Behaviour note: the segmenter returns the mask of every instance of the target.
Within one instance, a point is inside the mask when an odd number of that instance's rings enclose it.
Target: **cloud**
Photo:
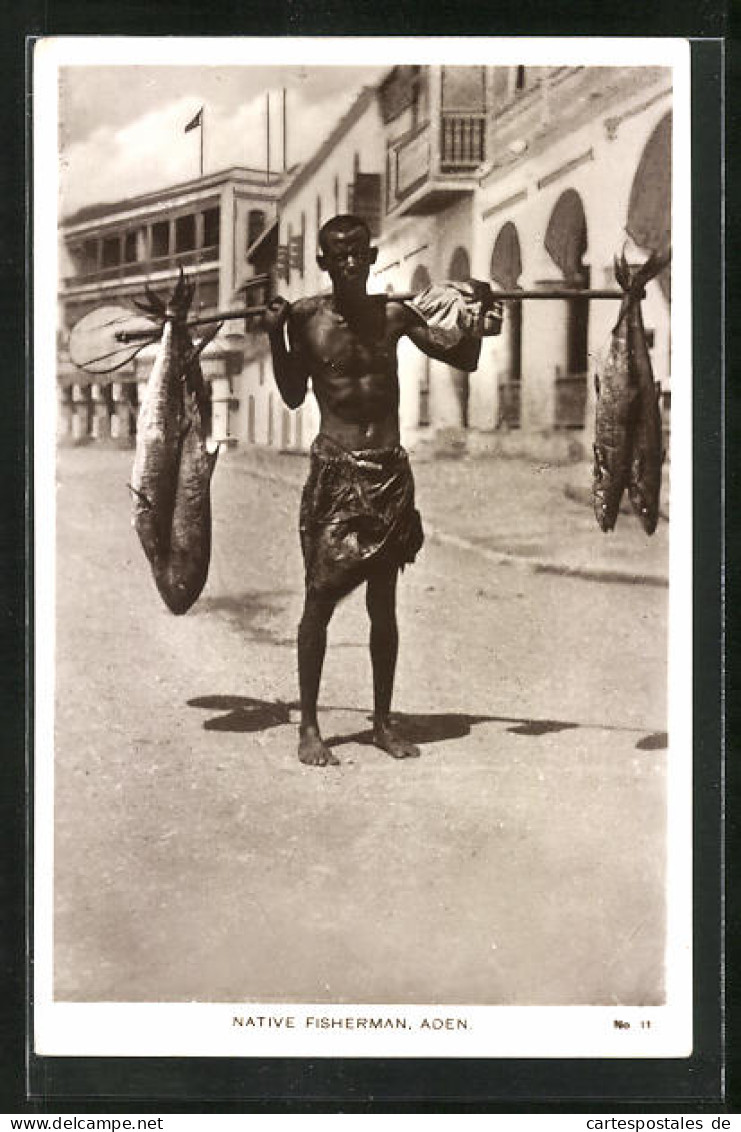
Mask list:
[[[306,71],[308,78],[271,74],[275,85],[242,100],[203,100],[193,93],[193,84],[187,94],[171,100],[123,124],[112,125],[110,102],[106,101],[105,122],[84,133],[62,132],[61,167],[61,211],[65,216],[88,204],[119,201],[195,178],[199,171],[199,130],[184,133],[185,125],[204,104],[204,167],[206,174],[237,165],[264,170],[266,163],[266,93],[270,94],[271,170],[281,169],[283,157],[282,120],[282,84],[287,85],[288,165],[307,160],[351,105],[363,84],[376,77],[375,72],[355,72],[354,84],[343,74],[317,75],[318,68]],[[118,83],[119,99],[126,101],[126,81]],[[134,82],[142,78],[132,73],[128,77]]]

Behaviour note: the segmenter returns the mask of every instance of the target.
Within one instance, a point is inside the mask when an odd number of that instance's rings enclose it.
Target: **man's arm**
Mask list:
[[[406,332],[408,337],[420,350],[433,359],[441,361],[455,368],[469,372],[475,371],[479,360],[481,348],[481,338],[463,337],[455,346],[448,348],[443,348],[434,338],[428,327],[421,322],[414,319],[409,326]]]
[[[302,353],[295,329],[290,320],[291,305],[281,297],[277,297],[269,304],[264,317],[263,325],[268,335],[275,379],[282,398],[286,405],[292,409],[298,408],[305,399],[308,379],[310,375],[308,367]],[[286,344],[285,333],[287,327],[290,349]]]
[[[475,280],[466,285],[446,284],[430,287],[420,298],[421,308],[414,303],[401,307],[405,324],[403,330],[414,344],[427,355],[451,366],[469,372],[476,370],[480,356],[482,337],[497,335],[501,332],[503,311],[488,283]],[[440,326],[457,317],[463,333],[454,326],[446,328],[452,331],[454,344],[446,345]],[[464,285],[469,293],[462,303],[454,291],[459,290],[465,295]],[[451,295],[445,292],[452,292],[457,304],[450,304]],[[450,311],[445,309],[446,298],[451,307]],[[460,334],[459,340],[455,341],[456,333]]]

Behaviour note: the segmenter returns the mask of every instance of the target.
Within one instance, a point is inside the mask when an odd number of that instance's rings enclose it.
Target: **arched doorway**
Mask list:
[[[563,428],[584,428],[585,419],[587,386],[589,301],[580,299],[566,301],[566,333],[564,370],[558,366],[555,377],[555,408],[554,425]],[[582,262],[588,246],[587,223],[581,198],[575,190],[567,189],[559,198],[551,214],[545,237],[545,246],[549,255],[561,272],[567,287],[578,290],[589,286],[589,270]]]
[[[672,162],[672,115],[670,111],[660,121],[652,133],[642,153],[631,188],[626,225],[626,230],[637,246],[647,252],[666,250],[671,242],[672,209],[671,190]],[[669,266],[658,276],[658,281],[667,300],[671,300],[671,267]]]
[[[465,248],[459,246],[452,255],[448,272],[448,277],[451,281],[460,282],[467,282],[470,278],[470,261],[468,253]]]
[[[460,426],[466,430],[469,426],[470,382],[470,376],[467,372],[451,367],[454,388],[459,407]],[[467,282],[470,278],[470,258],[465,248],[460,246],[455,249],[451,258],[448,273],[448,279],[454,282]]]
[[[522,335],[522,302],[509,303],[504,331],[506,338],[506,369],[499,375],[497,424],[512,428],[519,428],[521,417]],[[506,222],[496,237],[490,263],[490,278],[503,289],[513,289],[518,286],[522,268],[520,242],[516,227],[512,222]]]
[[[419,374],[417,420],[418,427],[426,428],[431,424],[430,403],[431,375],[431,359],[420,353],[421,363]],[[431,281],[430,273],[425,266],[420,264],[415,269],[410,282],[410,290],[416,293],[420,292],[430,285]]]

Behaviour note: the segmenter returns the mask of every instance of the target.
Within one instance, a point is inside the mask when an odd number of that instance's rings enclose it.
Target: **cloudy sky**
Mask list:
[[[281,91],[287,89],[287,153],[289,166],[308,158],[351,104],[362,86],[378,81],[386,67],[328,66],[165,66],[151,65],[103,66],[73,65],[60,68],[60,145],[61,211],[64,216],[87,204],[120,200],[198,176],[199,166],[199,130],[184,133],[184,127],[202,105],[204,109],[204,169],[206,173],[234,165],[266,168],[266,94],[270,94],[271,132],[271,168],[278,169],[282,164]]]

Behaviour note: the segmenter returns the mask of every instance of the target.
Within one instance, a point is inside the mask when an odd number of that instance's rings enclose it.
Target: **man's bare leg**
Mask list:
[[[298,756],[302,763],[315,766],[336,765],[340,762],[322,740],[317,720],[317,704],[327,639],[327,628],[335,607],[334,602],[319,599],[307,594],[305,600],[304,609],[298,632],[298,659],[301,711]]]
[[[399,736],[389,719],[398,649],[398,632],[396,616],[396,589],[398,569],[392,568],[374,574],[368,581],[366,595],[366,604],[371,623],[370,638],[370,649],[373,672],[374,700],[373,743],[395,758],[418,757],[420,753],[415,745]]]

